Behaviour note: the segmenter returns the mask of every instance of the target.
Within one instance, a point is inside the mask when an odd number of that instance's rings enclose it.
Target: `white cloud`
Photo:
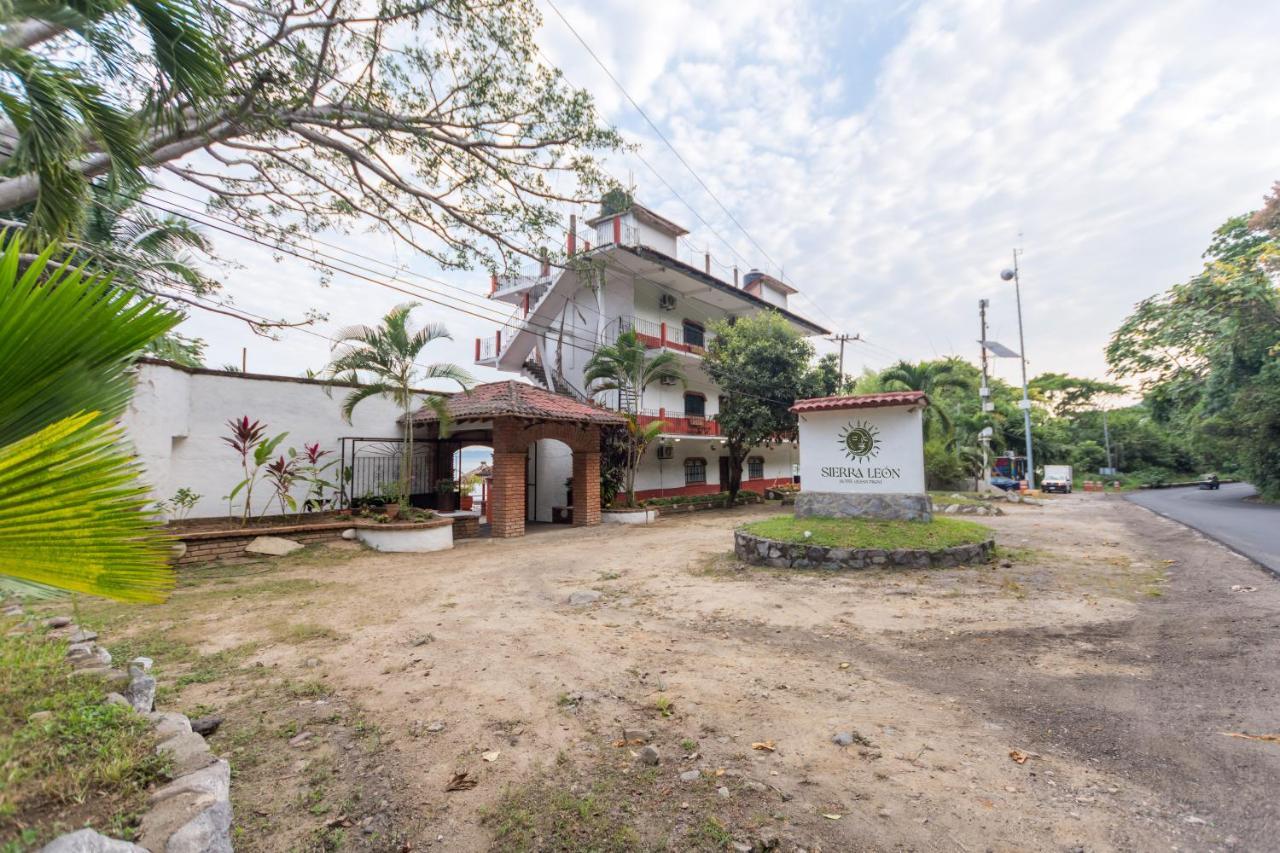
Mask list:
[[[796,304],[840,330],[863,332],[872,345],[851,351],[871,363],[952,352],[975,357],[976,301],[992,298],[993,335],[1016,345],[1013,294],[997,279],[1013,245],[1022,243],[1028,346],[1034,369],[1101,375],[1105,340],[1134,302],[1194,273],[1211,230],[1228,217],[1256,205],[1277,174],[1273,147],[1280,134],[1280,104],[1271,79],[1280,9],[1274,2],[1223,4],[1202,0],[1158,4],[1105,2],[1025,4],[1011,0],[923,0],[886,11],[886,5],[762,0],[643,2],[557,0],[560,8],[698,172],[809,299]],[[590,87],[608,117],[643,144],[642,155],[751,263],[765,260],[656,138],[554,14],[548,10],[540,44],[574,84]],[[308,291],[305,274],[254,266],[252,287],[232,286],[245,305],[278,315],[281,304],[322,304],[339,323],[368,320],[399,299],[338,282],[326,292]],[[719,263],[742,263],[633,157],[618,157],[609,166],[622,179],[631,171],[644,199],[693,230],[692,247],[710,246]],[[493,328],[480,320],[442,314],[460,340],[439,355],[469,365],[473,337]],[[299,370],[302,359],[260,346],[263,361]],[[309,365],[323,359],[321,341],[299,343]],[[484,274],[446,277],[481,294]],[[239,351],[230,336],[217,350]]]

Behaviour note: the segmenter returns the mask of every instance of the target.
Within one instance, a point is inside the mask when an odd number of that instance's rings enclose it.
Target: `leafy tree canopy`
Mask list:
[[[534,0],[493,3],[486,0],[329,0],[301,5],[255,0],[219,3],[208,0],[95,0],[64,3],[6,4],[0,10],[0,70],[10,82],[0,106],[9,121],[10,153],[0,159],[0,210],[49,233],[67,233],[83,218],[89,181],[103,174],[120,183],[140,180],[143,169],[163,169],[187,194],[212,196],[215,209],[268,241],[323,229],[345,230],[370,223],[446,267],[484,266],[499,271],[557,237],[558,202],[598,200],[607,183],[593,155],[619,146],[619,135],[601,124],[591,98],[541,61],[533,38],[541,22]]]
[[[811,344],[803,338],[776,312],[765,311],[729,322],[716,323],[704,362],[704,369],[721,390],[722,398],[717,421],[729,452],[730,470],[729,492],[735,497],[741,482],[742,464],[751,448],[766,441],[794,435],[796,421],[789,409],[805,388],[814,352]]]

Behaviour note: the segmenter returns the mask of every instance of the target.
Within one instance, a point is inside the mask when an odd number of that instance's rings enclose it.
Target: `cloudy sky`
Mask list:
[[[1132,2],[959,0],[804,2],[800,0],[554,0],[558,8],[742,226],[741,230],[629,104],[546,0],[539,0],[545,19],[539,44],[573,84],[591,89],[605,114],[640,150],[608,161],[610,173],[637,186],[639,199],[692,230],[688,246],[725,264],[746,262],[782,274],[805,294],[793,306],[838,330],[864,336],[847,353],[847,369],[953,354],[976,360],[977,301],[991,299],[991,337],[1017,348],[1013,289],[998,278],[1019,245],[1030,370],[1102,376],[1106,338],[1135,302],[1195,273],[1211,230],[1229,216],[1253,209],[1279,174],[1280,106],[1274,76],[1280,5],[1273,0]],[[228,290],[240,307],[276,318],[316,306],[332,318],[309,334],[285,331],[278,342],[255,337],[234,321],[200,315],[184,330],[207,339],[209,364],[238,363],[244,346],[250,370],[291,374],[324,366],[328,350],[323,336],[338,325],[374,321],[397,296],[339,276],[323,287],[314,271],[228,240],[221,250],[243,266],[227,275]],[[476,335],[491,334],[494,324],[434,306],[420,316],[447,322],[457,339],[431,355],[470,366]],[[443,274],[373,235],[358,241],[363,250],[481,295],[488,290],[484,272]],[[1005,361],[997,373],[1012,380],[1017,365]]]

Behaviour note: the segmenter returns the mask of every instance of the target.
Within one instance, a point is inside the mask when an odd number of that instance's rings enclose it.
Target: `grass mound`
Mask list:
[[[752,535],[779,541],[828,547],[893,550],[904,549],[935,550],[985,541],[991,538],[991,532],[987,527],[971,521],[939,517],[930,522],[825,518],[817,517],[797,518],[788,514],[745,525],[743,529]]]
[[[132,838],[134,822],[147,805],[147,787],[163,777],[167,762],[153,753],[154,741],[148,721],[128,708],[104,702],[102,685],[93,679],[71,677],[71,668],[65,661],[66,643],[48,641],[34,633],[0,638],[0,839],[11,839],[0,844],[1,851],[35,848],[58,833],[89,825],[116,838]],[[14,624],[0,619],[0,633]]]

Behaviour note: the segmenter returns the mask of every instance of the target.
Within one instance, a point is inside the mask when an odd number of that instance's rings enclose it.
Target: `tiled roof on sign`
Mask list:
[[[487,420],[496,417],[510,416],[540,420],[551,420],[598,424],[620,424],[625,421],[621,416],[598,406],[579,402],[569,397],[513,380],[478,385],[468,392],[452,394],[447,401],[446,408],[454,421]],[[413,414],[413,423],[429,423],[437,420],[437,414],[427,406]]]
[[[797,400],[790,410],[796,413],[889,407],[928,404],[927,395],[921,391],[901,391],[862,395],[813,398]]]

